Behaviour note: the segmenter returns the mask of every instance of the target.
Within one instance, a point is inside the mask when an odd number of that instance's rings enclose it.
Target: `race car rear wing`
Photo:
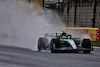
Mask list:
[[[48,37],[46,36],[52,37],[56,37],[60,36],[60,33],[44,33],[44,37]]]
[[[48,37],[47,36],[51,37],[55,37],[60,38],[62,35],[59,33],[44,33],[44,37]],[[68,34],[65,35],[68,36],[68,39],[71,39],[72,36]]]

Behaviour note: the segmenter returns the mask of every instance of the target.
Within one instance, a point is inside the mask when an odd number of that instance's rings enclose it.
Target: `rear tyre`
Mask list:
[[[91,51],[91,43],[90,39],[84,39],[82,45],[83,48],[87,50],[83,50],[83,53],[90,53]]]
[[[41,51],[41,45],[39,41],[38,44],[38,51]]]
[[[39,38],[38,43],[38,51],[40,51],[44,48],[42,48],[43,44],[42,40],[43,42],[43,38]]]
[[[48,42],[47,38],[39,38],[38,41],[38,51],[45,50],[46,50],[46,46]]]

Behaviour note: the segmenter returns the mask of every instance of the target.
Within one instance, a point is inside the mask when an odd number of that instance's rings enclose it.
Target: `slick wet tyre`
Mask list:
[[[92,51],[88,50],[83,50],[83,53],[90,53]]]
[[[52,44],[51,48],[52,47],[51,49],[51,53],[56,53],[58,51],[55,50],[56,46],[55,44]]]
[[[45,50],[47,49],[48,41],[48,39],[46,38],[39,38],[38,41],[38,51]]]
[[[50,43],[51,47],[51,53],[57,53],[56,46],[57,48],[56,41],[57,40],[51,40],[51,45]]]
[[[82,47],[88,50],[83,50],[83,53],[90,53],[91,51],[91,43],[90,39],[83,39]]]
[[[43,44],[42,39],[43,38],[39,38],[38,43],[38,51],[41,51],[42,49]]]

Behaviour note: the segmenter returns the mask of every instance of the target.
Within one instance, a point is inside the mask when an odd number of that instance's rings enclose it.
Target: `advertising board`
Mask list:
[[[96,41],[97,39],[97,32],[98,28],[86,28],[82,27],[84,28],[76,27],[66,27],[65,30],[66,28],[66,33],[70,34],[74,37],[78,37],[84,39],[85,38],[89,38],[93,41]]]

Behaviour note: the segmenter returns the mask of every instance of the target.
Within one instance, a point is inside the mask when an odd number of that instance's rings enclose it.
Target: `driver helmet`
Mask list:
[[[65,32],[65,30],[60,30],[63,32]]]
[[[65,30],[60,30],[64,33],[60,34],[62,35],[62,39],[64,39],[68,38],[66,35]]]
[[[65,35],[66,37],[66,33],[65,30],[60,30],[62,31],[62,35]]]

